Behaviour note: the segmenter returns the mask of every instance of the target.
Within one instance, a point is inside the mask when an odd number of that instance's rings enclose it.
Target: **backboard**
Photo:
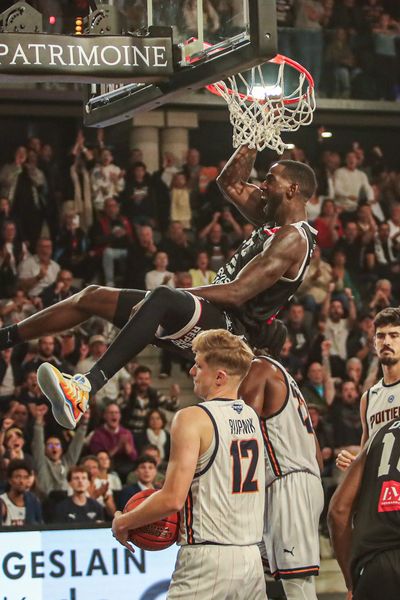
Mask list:
[[[173,73],[166,81],[150,82],[144,69],[143,74],[145,83],[114,83],[91,84],[87,86],[84,107],[84,122],[86,126],[102,127],[128,119],[137,113],[151,110],[172,101],[174,97],[200,88],[237,72],[247,70],[256,65],[265,62],[277,54],[276,0],[120,0],[112,3],[123,12],[128,23],[128,30],[138,36],[145,36],[155,28],[169,28],[162,31],[172,31],[173,51]]]

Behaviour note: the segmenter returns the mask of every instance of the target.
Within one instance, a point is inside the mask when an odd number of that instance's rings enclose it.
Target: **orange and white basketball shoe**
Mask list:
[[[53,415],[57,422],[63,427],[67,429],[74,429],[89,405],[89,394],[91,389],[91,385],[85,375],[79,374],[72,376],[68,374],[62,373],[54,366],[46,362],[41,365],[38,369],[37,374],[38,383],[40,388],[51,404]]]

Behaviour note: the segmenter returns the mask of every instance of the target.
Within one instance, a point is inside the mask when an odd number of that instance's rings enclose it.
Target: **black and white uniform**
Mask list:
[[[262,553],[268,560],[272,574],[275,578],[288,579],[318,575],[320,562],[319,545],[319,520],[324,504],[324,496],[316,454],[316,442],[306,403],[295,381],[280,363],[269,357],[259,357],[271,363],[284,374],[287,386],[287,396],[283,407],[272,416],[260,419],[265,451],[266,491],[263,543]]]
[[[400,381],[393,384],[386,384],[382,379],[373,386],[367,391],[366,416],[366,422],[368,430],[368,436],[370,437],[376,433],[380,428],[393,419],[400,418]]]
[[[393,600],[399,598],[400,578],[400,419],[383,424],[368,442],[366,460],[355,512],[351,554],[351,570],[353,585],[353,600]]]
[[[262,538],[263,524],[265,477],[262,436],[258,417],[253,409],[240,400],[215,399],[198,405],[209,415],[214,428],[214,437],[209,449],[198,460],[196,470],[181,517],[178,544],[181,545],[168,596],[169,600],[259,600],[267,598],[262,563],[258,545]]]

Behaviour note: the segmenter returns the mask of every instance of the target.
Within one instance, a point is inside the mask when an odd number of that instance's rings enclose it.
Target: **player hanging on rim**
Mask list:
[[[362,449],[370,437],[389,421],[400,417],[400,308],[388,307],[379,312],[374,318],[375,334],[374,341],[375,349],[383,370],[383,378],[363,394],[360,404],[360,415],[363,431],[360,445]],[[340,470],[346,470],[357,457],[344,449],[338,455],[336,463]]]
[[[319,575],[320,558],[319,547],[319,520],[324,504],[324,495],[321,480],[322,459],[305,401],[294,379],[273,356],[278,356],[285,340],[286,328],[280,327],[274,337],[268,340],[268,354],[259,355],[253,360],[249,371],[239,389],[239,396],[256,411],[260,418],[265,450],[266,490],[263,541],[261,548],[262,557],[267,559],[272,575],[281,580],[287,600],[317,600],[313,575]]]
[[[316,190],[315,173],[305,164],[295,161],[280,161],[272,165],[260,187],[249,184],[248,179],[256,157],[256,151],[243,146],[236,151],[219,176],[219,184],[226,197],[257,227],[248,240],[244,241],[230,261],[219,271],[213,284],[187,290],[177,290],[161,286],[149,294],[141,290],[120,290],[91,286],[74,296],[40,312],[14,326],[0,330],[0,349],[49,333],[55,333],[74,327],[94,314],[111,321],[122,329],[107,351],[86,375],[77,374],[71,379],[46,363],[38,370],[39,385],[51,402],[55,418],[64,427],[73,429],[87,407],[90,399],[115,373],[148,344],[154,343],[191,354],[191,342],[200,331],[219,327],[246,336],[252,346],[256,346],[259,334],[264,338],[269,324],[296,291],[303,279],[313,251],[317,232],[306,222],[306,203]],[[132,317],[132,307],[137,307]]]
[[[262,538],[265,479],[262,435],[258,417],[254,410],[238,398],[238,388],[251,363],[253,355],[249,347],[238,337],[224,330],[201,332],[194,340],[195,363],[190,372],[193,378],[195,394],[204,400],[200,404],[183,409],[176,414],[171,429],[171,452],[165,482],[162,489],[149,497],[133,510],[124,514],[116,513],[112,527],[114,535],[118,541],[129,548],[128,532],[159,520],[176,511],[181,511],[179,541],[180,548],[168,595],[169,599],[190,600],[197,598],[204,600],[250,600],[267,600],[261,556],[257,545]]]

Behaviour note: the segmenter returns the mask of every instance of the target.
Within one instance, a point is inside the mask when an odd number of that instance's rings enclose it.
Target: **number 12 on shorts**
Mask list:
[[[230,452],[233,462],[232,477],[232,494],[255,492],[258,491],[258,483],[257,479],[253,479],[258,462],[259,456],[258,440],[254,439],[248,440],[235,440],[231,442]],[[248,460],[250,459],[245,476],[243,481],[242,465],[244,460]]]

